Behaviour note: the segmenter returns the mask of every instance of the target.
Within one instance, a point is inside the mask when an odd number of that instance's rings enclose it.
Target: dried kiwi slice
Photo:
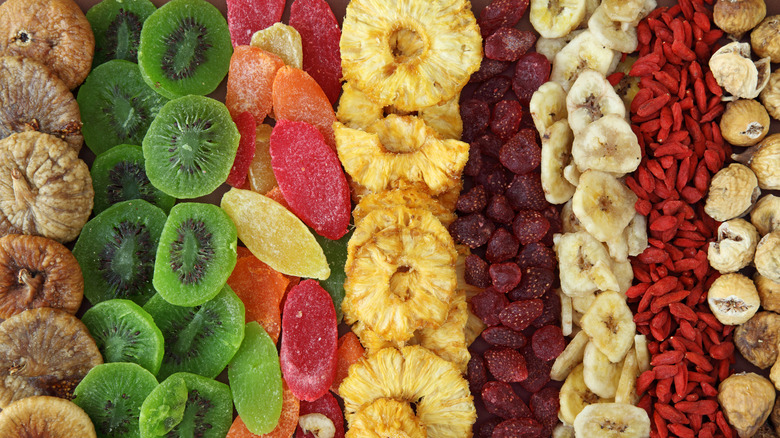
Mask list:
[[[193,198],[210,194],[227,179],[237,151],[240,137],[239,133],[225,105],[216,100],[200,96],[187,96],[167,102],[152,123],[143,141],[143,151],[146,162],[146,169],[149,179],[155,187],[176,198]]]
[[[96,157],[91,170],[93,185],[95,192],[95,203],[93,211],[96,215],[112,205],[127,200],[142,199],[160,208],[168,214],[176,199],[159,190],[152,185],[147,176],[144,164],[143,152],[140,146],[126,145],[118,145]]]
[[[232,54],[232,45],[226,20],[219,10],[204,0],[172,0],[161,7],[148,18],[142,29],[138,57],[138,62],[145,80],[154,90],[171,99],[190,94],[205,95],[214,91],[228,72],[230,58]]]
[[[73,401],[85,411],[92,420],[98,437],[113,438],[140,437],[139,415],[141,406],[146,398],[158,385],[156,378],[147,370],[134,363],[106,363],[95,367],[88,373],[75,389],[75,397]]]
[[[73,252],[81,267],[85,280],[84,294],[93,305],[106,300],[118,298],[129,299],[140,305],[144,304],[155,292],[152,282],[152,278],[157,247],[166,217],[162,210],[142,200],[132,200],[118,203],[108,208],[87,223],[74,247]]]
[[[191,373],[181,372],[170,376],[152,391],[142,405],[139,418],[142,438],[162,437],[171,438],[188,438],[192,437],[209,438],[223,438],[227,434],[232,421],[233,405],[230,388],[223,383]]]
[[[197,203],[182,203],[173,207],[162,231],[155,261],[153,283],[156,290],[169,303],[180,306],[194,306],[204,303],[219,293],[236,264],[237,256],[237,230],[229,216],[216,205]]]
[[[211,378],[216,377],[225,367],[237,351],[244,337],[244,323],[245,309],[243,303],[226,284],[221,292],[213,299],[201,305],[193,307],[178,307],[167,302],[159,295],[153,296],[147,303],[144,308],[154,319],[163,334],[165,341],[165,351],[158,378],[163,379],[177,372],[191,372]]]
[[[83,125],[82,130],[86,144],[96,155],[104,152],[116,145],[123,144],[140,145],[151,123],[168,100],[150,89],[143,80],[137,64],[122,60],[112,60],[97,67],[92,71],[78,93],[77,100],[82,112]]]
[[[0,326],[0,409],[3,409],[15,400],[36,395],[50,395],[70,399],[74,389],[85,375],[94,367],[104,362],[100,353],[86,326],[74,316],[59,310],[48,308],[38,308],[25,311],[6,320]]]
[[[99,303],[85,312],[81,320],[88,328],[103,356],[105,362],[130,362],[140,365],[155,375],[158,373],[163,358],[164,341],[162,333],[150,315],[134,302],[127,300],[115,299]]]
[[[95,36],[95,51],[93,63],[93,68],[112,59],[121,59],[136,63],[142,26],[144,22],[157,8],[148,0],[103,0],[86,11],[86,15]]]
[[[95,429],[89,416],[77,405],[70,401],[61,398],[46,396],[34,396],[18,400],[7,407],[0,412],[0,437],[11,437],[80,438],[96,438]]]

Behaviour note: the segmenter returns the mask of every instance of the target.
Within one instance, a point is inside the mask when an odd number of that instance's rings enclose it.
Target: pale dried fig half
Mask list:
[[[44,237],[12,234],[0,238],[0,318],[6,319],[27,309],[42,307],[57,308],[74,315],[79,308],[83,297],[84,282],[80,266],[70,251],[60,243]]]
[[[7,437],[74,438],[96,438],[96,431],[90,418],[79,406],[70,401],[55,397],[45,396],[34,396],[18,400],[7,407],[0,412],[0,436]]]
[[[102,357],[86,326],[76,317],[63,311],[49,308],[40,308],[25,311],[6,320],[0,326],[0,409],[4,409],[15,400],[38,395],[49,395],[68,399],[72,398],[74,389],[89,370],[103,362]]]
[[[0,132],[0,138],[7,137],[13,133],[34,130],[54,135],[64,140],[78,153],[84,141],[81,132],[82,123],[78,103],[66,85],[47,67],[32,59],[13,56],[0,57]]]
[[[21,56],[37,60],[48,67],[61,78],[69,89],[73,89],[83,82],[90,70],[94,54],[95,40],[91,27],[84,14],[74,0],[8,0],[0,6],[0,55]]]
[[[34,131],[13,134],[0,141],[0,235],[13,234],[24,234],[39,235],[61,242],[67,242],[75,239],[88,219],[93,206],[94,194],[90,173],[87,166],[65,142],[53,136]]]

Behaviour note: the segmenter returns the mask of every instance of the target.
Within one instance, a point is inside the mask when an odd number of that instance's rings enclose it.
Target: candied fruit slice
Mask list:
[[[281,20],[284,10],[286,0],[265,0],[261,1],[253,0],[226,0],[228,26],[230,33],[232,42],[234,47],[249,44],[252,36],[254,32],[264,29]]]
[[[358,338],[353,332],[349,332],[338,339],[337,354],[337,363],[335,377],[331,389],[335,394],[339,394],[338,390],[341,383],[348,375],[349,367],[364,357],[365,351]]]
[[[272,96],[274,113],[277,120],[286,119],[286,120],[307,122],[318,129],[331,149],[335,151],[336,147],[332,123],[337,120],[331,103],[318,83],[305,71],[289,66],[285,66],[279,69],[273,82]]]
[[[256,151],[256,123],[254,118],[250,112],[242,112],[233,119],[240,134],[240,139],[238,149],[231,169],[226,182],[233,187],[242,187],[246,182],[249,168],[253,162]]]
[[[226,438],[289,438],[293,434],[298,423],[300,407],[300,401],[293,395],[283,378],[282,380],[283,387],[282,394],[282,409],[280,417],[276,426],[272,431],[259,435],[253,434],[247,427],[239,415],[237,416],[227,434]]]
[[[251,190],[261,194],[265,194],[278,185],[273,172],[270,154],[270,136],[273,128],[269,125],[265,124],[261,124],[256,127],[255,146],[255,154],[252,162],[249,168],[247,177]]]
[[[225,103],[231,115],[234,119],[241,113],[248,111],[253,115],[257,124],[261,125],[272,109],[272,86],[277,73],[284,65],[284,61],[278,56],[256,47],[248,46],[236,46],[231,58],[228,76]]]
[[[252,36],[250,45],[274,54],[278,56],[283,60],[285,64],[298,68],[302,68],[302,61],[303,57],[301,37],[298,31],[291,26],[281,23],[276,23],[269,27],[258,31]]]

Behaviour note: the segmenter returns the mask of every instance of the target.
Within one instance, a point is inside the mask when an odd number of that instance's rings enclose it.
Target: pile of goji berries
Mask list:
[[[631,105],[631,122],[643,151],[643,159],[637,171],[625,181],[638,197],[635,210],[648,217],[649,247],[632,261],[636,283],[627,293],[632,304],[638,331],[647,336],[652,368],[638,377],[637,392],[642,396],[638,404],[650,414],[652,429],[651,437],[735,437],[717,402],[718,383],[730,375],[730,366],[734,361],[733,326],[723,326],[711,313],[706,302],[709,286],[720,274],[708,266],[707,245],[716,235],[718,224],[703,212],[703,203],[712,175],[722,168],[731,151],[723,139],[716,120],[724,111],[721,89],[708,69],[708,61],[723,33],[712,24],[712,13],[703,0],[680,0],[676,6],[655,9],[637,28],[640,45],[639,57],[629,74],[641,78],[638,92]]]

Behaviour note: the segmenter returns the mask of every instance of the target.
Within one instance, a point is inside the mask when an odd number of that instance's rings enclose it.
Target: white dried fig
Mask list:
[[[754,207],[750,214],[751,223],[755,226],[760,235],[763,236],[774,231],[780,230],[780,197],[770,194],[760,198]]]
[[[741,274],[734,273],[723,275],[713,282],[708,292],[708,304],[713,314],[723,325],[737,325],[746,322],[757,312],[760,304],[760,299],[753,281]]]
[[[775,231],[764,236],[757,245],[754,262],[757,270],[761,275],[774,282],[780,282],[780,231]]]
[[[762,308],[774,312],[780,312],[780,283],[771,280],[761,275],[760,273],[756,272],[753,277],[753,280],[759,294]]]
[[[709,216],[718,221],[726,221],[747,214],[760,194],[757,177],[751,169],[744,165],[732,162],[727,168],[722,169],[713,176],[704,209]]]
[[[749,222],[743,219],[737,218],[722,223],[718,229],[718,240],[710,243],[708,249],[708,259],[711,266],[722,274],[727,273],[736,272],[750,264],[754,257],[756,246],[760,237],[754,226]]]
[[[765,18],[751,33],[751,45],[753,50],[756,55],[762,58],[769,57],[774,64],[780,62],[780,15],[773,15]]]
[[[755,100],[749,99],[740,99],[728,104],[720,122],[720,127],[723,138],[731,144],[737,146],[752,146],[758,143],[767,135],[770,125],[770,117],[762,104]]]
[[[758,180],[758,184],[761,189],[770,190],[780,190],[780,134],[774,134],[765,138],[762,142],[738,155],[731,155],[735,160],[746,163],[755,174]]]
[[[767,85],[760,94],[760,99],[770,116],[777,120],[780,120],[780,70],[776,70],[771,74]]]
[[[769,58],[763,58],[753,63],[751,58],[750,45],[746,43],[732,42],[717,50],[710,58],[709,65],[711,71],[718,84],[733,96],[724,98],[723,100],[732,100],[736,98],[752,99],[758,96],[768,82],[771,69]]]

